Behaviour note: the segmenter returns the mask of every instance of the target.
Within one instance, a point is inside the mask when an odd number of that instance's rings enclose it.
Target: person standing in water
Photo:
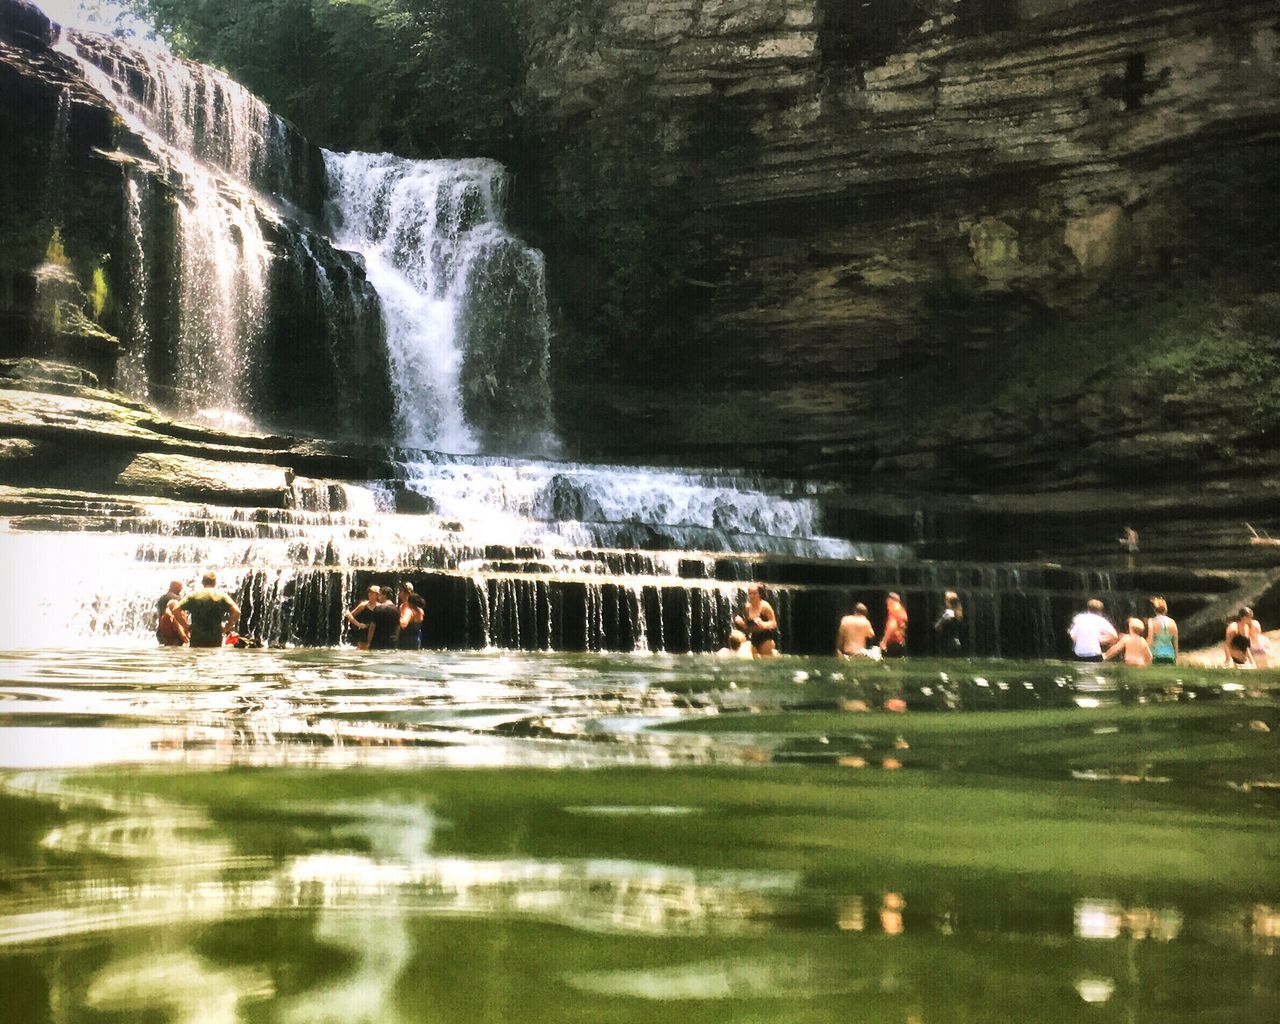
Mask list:
[[[222,646],[224,634],[231,632],[240,619],[241,609],[225,592],[217,589],[217,575],[211,571],[204,574],[201,588],[190,594],[178,604],[178,609],[190,618],[190,647],[210,648]]]
[[[906,653],[908,615],[899,594],[890,591],[886,599],[886,617],[884,631],[879,646],[884,656],[893,658],[904,657]]]
[[[1129,618],[1128,623],[1128,633],[1118,639],[1103,655],[1104,659],[1109,660],[1123,652],[1125,666],[1132,667],[1146,667],[1152,663],[1152,652],[1144,636],[1146,625],[1141,618]]]
[[[762,590],[759,584],[751,584],[747,592],[747,601],[742,614],[734,617],[733,624],[745,633],[750,641],[756,657],[769,657],[777,653],[777,648],[780,637],[776,615],[770,603],[763,599]]]
[[[188,643],[190,624],[185,613],[179,610],[183,585],[181,581],[173,580],[170,584],[168,592],[156,602],[157,616],[156,637],[159,644],[165,646],[181,646]]]
[[[1154,613],[1147,623],[1147,638],[1152,654],[1153,664],[1177,664],[1179,636],[1177,623],[1168,614],[1167,603],[1163,597],[1153,596],[1149,600]]]
[[[356,647],[362,650],[395,648],[399,631],[399,611],[389,589],[376,585],[372,585],[367,588],[365,600],[344,615],[347,621],[356,627]]]
[[[877,661],[881,654],[880,648],[872,645],[874,639],[875,631],[868,618],[866,605],[860,602],[854,605],[853,613],[842,618],[840,623],[837,637],[835,654],[837,658],[852,658],[867,657]]]
[[[1127,554],[1127,567],[1132,570],[1135,566],[1139,547],[1139,532],[1130,525],[1125,525],[1118,541]]]
[[[934,629],[940,638],[941,652],[944,656],[951,657],[960,656],[963,648],[961,637],[962,625],[964,616],[963,607],[955,591],[947,591],[944,595],[944,610],[934,625]]]
[[[398,591],[399,634],[398,641],[398,648],[408,650],[417,650],[422,648],[422,631],[425,618],[425,602],[414,590],[412,583],[403,580]]]
[[[1073,644],[1073,652],[1077,661],[1090,662],[1101,662],[1103,658],[1103,646],[1114,643],[1119,637],[1118,632],[1112,624],[1104,615],[1104,606],[1102,600],[1091,599],[1087,602],[1086,611],[1077,614],[1073,619],[1068,632]]]

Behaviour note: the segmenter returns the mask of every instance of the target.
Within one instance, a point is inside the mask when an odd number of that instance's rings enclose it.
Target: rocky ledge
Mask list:
[[[386,447],[220,429],[167,417],[149,406],[101,388],[92,374],[75,367],[32,360],[0,361],[0,483],[27,489],[50,488],[112,495],[176,499],[237,506],[291,508],[307,503],[338,511],[340,498],[330,498],[330,483],[392,479],[396,474]],[[420,511],[412,495],[404,495],[404,511]]]

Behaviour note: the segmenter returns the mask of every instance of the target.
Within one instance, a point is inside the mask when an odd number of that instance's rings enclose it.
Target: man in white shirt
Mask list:
[[[1115,642],[1118,638],[1118,633],[1110,621],[1103,615],[1104,605],[1100,600],[1092,599],[1087,602],[1087,610],[1076,615],[1073,619],[1068,632],[1073,644],[1073,651],[1077,661],[1098,662],[1103,661],[1103,648]]]

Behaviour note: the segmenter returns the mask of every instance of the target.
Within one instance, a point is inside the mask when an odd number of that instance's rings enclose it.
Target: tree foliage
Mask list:
[[[131,0],[131,4],[182,55],[223,68],[296,124],[313,141],[330,148],[392,151],[412,158],[484,154],[505,156],[518,131],[514,102],[521,74],[521,47],[513,0]]]

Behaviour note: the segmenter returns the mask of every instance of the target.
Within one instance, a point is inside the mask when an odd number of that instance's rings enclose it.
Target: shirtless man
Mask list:
[[[769,657],[775,654],[779,637],[777,617],[770,603],[762,599],[761,587],[757,584],[752,584],[747,591],[747,602],[741,615],[735,616],[733,622],[736,627],[746,633],[751,643],[756,657]]]
[[[875,632],[867,616],[867,607],[862,603],[856,603],[852,614],[844,616],[841,620],[836,641],[836,658],[868,657],[877,660],[881,653],[880,648],[872,645]]]
[[[215,572],[206,572],[202,578],[202,586],[180,602],[177,610],[187,614],[190,619],[190,647],[214,648],[222,646],[224,635],[232,631],[240,619],[241,609],[225,592],[217,589],[217,580]]]
[[[183,586],[181,581],[173,580],[170,584],[168,592],[156,602],[156,608],[158,614],[156,632],[157,642],[164,646],[182,646],[188,642],[190,625],[186,614],[178,609],[180,603]]]

